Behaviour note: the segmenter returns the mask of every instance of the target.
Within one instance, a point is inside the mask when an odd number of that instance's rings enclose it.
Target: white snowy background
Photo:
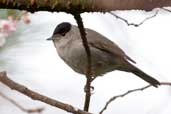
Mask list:
[[[70,22],[76,25],[72,15],[61,13],[38,12],[30,15],[31,22],[28,26],[20,22],[18,26],[18,31],[8,38],[7,44],[0,51],[0,70],[6,70],[10,78],[42,94],[72,105],[79,108],[82,108],[84,103],[84,92],[83,90],[85,82],[85,76],[76,73],[61,60],[57,54],[52,42],[45,39],[51,36],[56,25],[64,21]],[[170,68],[171,64],[171,51],[170,53],[171,45],[171,34],[170,30],[171,24],[171,13],[161,10],[157,16],[147,21],[139,27],[129,26],[124,22],[109,14],[93,13],[86,13],[82,14],[85,27],[90,28],[97,31],[118,44],[128,55],[136,61],[138,67],[158,80],[163,81],[171,82],[171,72]],[[123,98],[120,98],[113,102],[103,114],[123,114],[127,113],[136,114],[171,114],[171,87],[163,86],[156,89],[152,87],[142,92],[133,93]],[[95,89],[92,96],[90,107],[90,112],[97,113],[102,109],[106,102],[111,97],[125,92],[129,90],[145,86],[147,83],[132,74],[118,71],[114,71],[105,75],[104,77],[100,77],[95,80],[92,85]],[[15,91],[10,90],[4,85],[0,84],[0,90],[8,96],[16,100],[20,104],[27,108],[46,107],[42,114],[68,114],[68,113],[40,102],[31,100],[31,99]],[[115,12],[116,14],[121,16],[134,23],[139,23],[144,19],[154,14],[156,12],[132,11],[127,11],[123,12]],[[0,97],[0,114],[23,114],[23,112],[4,99]]]

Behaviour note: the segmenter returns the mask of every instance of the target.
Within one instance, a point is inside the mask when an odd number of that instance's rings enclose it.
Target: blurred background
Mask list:
[[[50,97],[72,105],[79,108],[82,108],[84,103],[84,94],[85,76],[76,73],[65,64],[58,56],[52,42],[45,40],[51,36],[55,27],[60,23],[65,21],[77,25],[72,15],[61,13],[39,12],[32,14],[26,12],[22,12],[14,10],[0,10],[0,71],[6,70],[10,78],[17,82],[22,84],[33,90]],[[129,26],[124,22],[108,13],[104,14],[98,13],[83,13],[82,15],[84,24],[86,28],[90,28],[97,31],[118,44],[125,52],[128,55],[137,62],[136,66],[160,81],[171,82],[171,71],[170,69],[171,63],[170,59],[171,39],[170,27],[171,13],[162,10],[153,18],[148,20],[138,27]],[[133,93],[123,98],[120,98],[113,102],[104,113],[105,114],[111,113],[118,114],[128,113],[135,114],[171,114],[171,88],[167,86],[162,86],[156,89],[152,87],[142,92]],[[92,84],[94,88],[90,106],[90,112],[97,113],[102,109],[105,104],[111,97],[125,92],[129,90],[145,86],[147,83],[132,74],[119,71],[115,71],[107,74],[103,77],[97,78]],[[64,114],[68,113],[59,109],[58,109],[37,101],[34,101],[15,91],[11,90],[4,85],[0,83],[0,91],[9,97],[13,99],[26,108],[46,107],[42,114],[53,114],[57,113]],[[147,17],[154,15],[155,11],[150,12],[138,11],[118,11],[114,13],[124,18],[132,23],[139,23]],[[23,114],[24,112],[17,108],[11,103],[0,97],[0,114]]]

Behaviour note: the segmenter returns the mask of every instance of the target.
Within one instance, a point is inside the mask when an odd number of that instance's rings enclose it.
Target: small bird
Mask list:
[[[89,48],[90,48],[91,54],[91,62],[92,60],[91,67],[91,75],[94,79],[95,78],[99,76],[103,76],[105,73],[117,70],[128,72],[134,74],[142,79],[157,88],[159,84],[160,86],[160,82],[142,71],[138,68],[135,66],[131,64],[136,63],[136,62],[124,53],[124,51],[120,48],[113,42],[108,39],[104,36],[97,32],[93,30],[86,28],[85,30]],[[65,63],[69,65],[75,72],[82,74],[86,74],[87,64],[88,64],[87,59],[87,54],[83,45],[78,26],[73,25],[68,22],[63,22],[58,25],[57,26],[54,31],[52,36],[46,40],[52,40],[59,56],[63,59]]]

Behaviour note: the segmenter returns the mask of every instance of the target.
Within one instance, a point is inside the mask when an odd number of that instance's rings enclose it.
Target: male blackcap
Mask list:
[[[142,71],[138,68],[131,64],[132,63],[136,63],[132,59],[125,54],[123,50],[119,48],[116,44],[108,39],[104,36],[97,32],[93,30],[89,29],[86,28],[86,35],[88,43],[91,53],[91,61],[92,59],[91,68],[92,72],[91,76],[94,78],[98,77],[96,76],[101,76],[108,72],[110,72],[116,70],[124,71],[132,73],[149,83],[155,87],[157,87],[161,83]],[[52,37],[46,40],[52,40],[57,51],[59,55],[65,62],[67,64],[75,71],[82,74],[86,74],[88,61],[87,63],[87,54],[83,45],[79,30],[77,26],[71,25],[71,24],[67,22],[63,22],[63,23],[58,24],[54,31]]]

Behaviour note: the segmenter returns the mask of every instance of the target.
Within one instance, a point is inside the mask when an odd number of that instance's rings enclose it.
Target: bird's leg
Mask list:
[[[91,95],[93,90],[94,92],[94,87],[92,85],[91,87],[91,83],[95,78],[96,77],[91,77],[91,81],[90,79],[91,82],[90,81],[90,86],[86,86],[88,85],[87,82],[84,88],[84,92],[86,93],[89,92],[89,88],[90,89],[90,93]]]

